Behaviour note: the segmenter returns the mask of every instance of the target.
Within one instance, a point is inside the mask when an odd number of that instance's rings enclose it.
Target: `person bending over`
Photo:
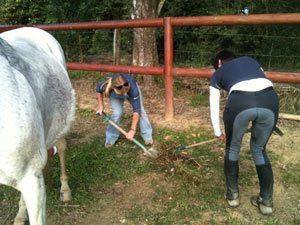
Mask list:
[[[235,207],[239,206],[239,191],[238,184],[239,162],[239,154],[243,136],[247,131],[251,131],[250,148],[251,154],[255,164],[260,186],[260,191],[258,195],[251,197],[251,203],[258,208],[262,214],[271,214],[273,211],[273,174],[271,164],[266,151],[266,146],[278,119],[278,97],[270,80],[266,78],[263,70],[256,60],[247,56],[236,58],[234,53],[228,50],[223,50],[217,54],[214,60],[213,65],[216,70],[212,76],[210,82],[210,107],[211,119],[215,134],[221,142],[225,139],[220,128],[219,115],[220,89],[224,89],[228,92],[228,96],[225,108],[223,114],[223,120],[225,129],[226,141],[226,151],[224,159],[224,170],[227,189],[225,195],[226,199],[230,207]],[[251,128],[247,129],[250,122]]]
[[[120,121],[123,113],[123,107],[125,99],[129,101],[132,106],[133,110],[133,117],[130,131],[127,133],[126,138],[132,140],[136,132],[137,125],[139,121],[142,138],[144,139],[146,145],[153,145],[152,132],[152,128],[146,112],[143,105],[142,96],[140,89],[134,78],[128,74],[123,73],[121,74],[112,74],[98,84],[96,88],[96,94],[98,102],[99,108],[96,112],[102,115],[104,109],[103,98],[104,96],[109,97],[112,110],[112,114],[110,119],[117,124],[120,125]],[[116,128],[109,124],[106,131],[106,140],[105,147],[109,147],[113,146],[118,139],[119,135],[119,132]]]

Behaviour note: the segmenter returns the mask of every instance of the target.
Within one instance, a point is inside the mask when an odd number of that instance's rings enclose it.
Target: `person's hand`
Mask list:
[[[133,137],[134,139],[135,131],[132,129],[127,133],[126,138],[131,141],[132,141]]]
[[[225,139],[225,137],[223,133],[221,136],[217,136],[218,140],[220,143],[224,143]]]
[[[99,112],[100,116],[102,116],[103,110],[102,108],[99,108],[99,110],[97,110],[96,114],[98,114]]]

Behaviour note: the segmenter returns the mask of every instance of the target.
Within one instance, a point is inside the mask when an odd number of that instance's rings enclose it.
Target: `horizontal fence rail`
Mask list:
[[[165,44],[164,47],[165,63],[164,67],[146,67],[132,66],[112,65],[96,64],[74,63],[67,63],[67,68],[71,70],[82,70],[108,72],[119,72],[139,74],[164,75],[165,79],[165,115],[166,119],[174,119],[173,88],[173,76],[194,77],[201,77],[210,78],[214,71],[213,69],[197,68],[173,68],[173,26],[210,26],[245,25],[272,24],[300,24],[300,13],[293,13],[289,14],[267,14],[245,15],[202,16],[192,17],[173,17],[149,19],[125,20],[92,22],[53,24],[27,25],[49,31],[60,30],[75,30],[94,29],[131,28],[154,27],[164,27],[164,40]],[[267,71],[266,74],[268,78],[274,82],[291,83],[300,83],[300,73],[292,73]],[[23,25],[0,25],[0,32],[2,32],[17,28],[24,27]]]
[[[247,25],[270,24],[300,24],[300,13],[292,13],[290,14],[264,14],[242,15],[234,15],[214,16],[210,16],[188,17],[178,17],[172,18],[171,23],[174,26],[212,26],[235,25]]]
[[[77,63],[67,63],[67,68],[71,70],[83,70],[90,71],[107,72],[118,73],[116,72],[125,73],[144,74],[159,75],[163,75],[165,70],[161,67],[152,67],[132,66],[115,65],[97,64]]]
[[[292,13],[290,14],[266,14],[244,15],[235,15],[213,16],[206,16],[184,17],[174,17],[170,18],[170,22],[172,26],[213,26],[236,25],[247,25],[270,24],[300,24],[300,13]],[[50,24],[28,25],[25,26],[31,26],[50,31],[51,30],[72,30],[95,29],[120,28],[130,28],[153,27],[164,27],[164,18],[157,18],[155,19],[147,19],[125,20],[108,21],[90,22],[71,23],[57,24]],[[24,25],[0,25],[0,32],[1,32],[17,28],[24,27]]]
[[[115,73],[119,72],[124,73],[143,74],[160,75],[164,76],[164,68],[160,67],[153,67],[131,66],[113,65],[99,64],[77,63],[67,63],[68,69],[73,70],[84,70],[88,71],[109,72]],[[197,77],[210,78],[215,70],[213,69],[207,69],[185,68],[172,68],[172,75],[180,77]],[[275,72],[269,71],[265,71],[267,77],[271,80],[275,82],[282,83],[299,83],[300,73]]]

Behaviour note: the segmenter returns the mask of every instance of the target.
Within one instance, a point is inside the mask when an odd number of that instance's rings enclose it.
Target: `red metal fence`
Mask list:
[[[181,76],[204,77],[209,78],[215,70],[210,69],[192,68],[173,68],[173,26],[212,26],[235,25],[277,24],[300,24],[300,13],[293,13],[291,14],[267,14],[245,15],[208,16],[190,17],[173,17],[150,19],[129,20],[115,21],[88,22],[78,23],[71,23],[47,25],[31,25],[46,30],[71,30],[94,29],[121,28],[161,27],[164,27],[164,47],[165,63],[164,67],[145,67],[131,66],[113,65],[93,64],[71,63],[67,63],[67,68],[71,70],[83,70],[107,72],[119,72],[140,74],[163,75],[165,76],[165,118],[171,121],[174,117],[173,90],[173,76]],[[267,71],[266,73],[268,78],[274,82],[293,83],[300,83],[300,73],[295,73],[275,72]],[[4,25],[0,25],[0,32],[13,29],[24,26],[21,25],[14,26]]]

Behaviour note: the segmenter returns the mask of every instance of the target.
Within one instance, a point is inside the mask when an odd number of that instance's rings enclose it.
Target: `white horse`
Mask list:
[[[21,199],[19,204],[21,207],[15,220],[15,224],[23,224],[24,214],[26,214],[26,208],[24,202],[26,203],[29,219],[31,225],[42,225],[46,224],[46,195],[43,174],[43,170],[46,164],[48,155],[47,150],[55,146],[68,131],[74,119],[75,109],[75,94],[67,73],[64,55],[60,45],[50,34],[42,30],[35,28],[20,28],[0,34],[0,78],[1,82],[0,97],[0,183],[13,187],[21,192]]]

